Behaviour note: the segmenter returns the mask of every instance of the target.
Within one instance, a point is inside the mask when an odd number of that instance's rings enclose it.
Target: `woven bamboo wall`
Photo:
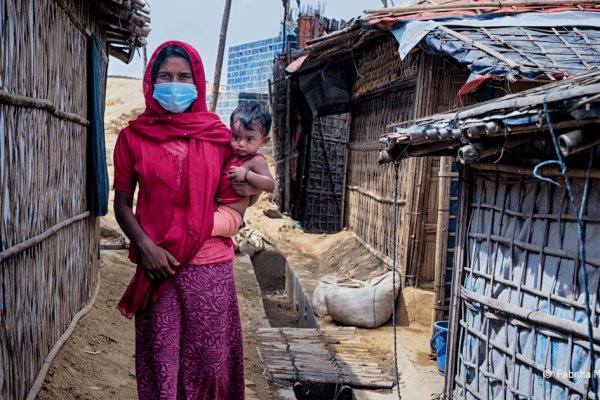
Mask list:
[[[87,35],[76,27],[76,22],[101,38],[102,33],[90,14],[87,3],[79,0],[65,1],[40,0],[32,1],[5,0],[0,8],[0,42],[3,50],[0,55],[0,208],[2,215],[0,222],[1,249],[0,262],[0,398],[7,400],[25,398],[48,352],[69,324],[73,316],[89,298],[96,282],[99,250],[99,228],[97,219],[88,217],[86,197],[87,98]]]
[[[345,222],[359,238],[388,259],[392,257],[392,225],[394,168],[392,164],[378,165],[378,150],[382,147],[378,142],[380,135],[386,131],[386,126],[392,122],[412,120],[414,113],[415,85],[417,65],[412,57],[402,62],[395,53],[395,40],[390,36],[367,51],[357,55],[357,65],[360,75],[354,83],[352,97],[350,144],[347,164]],[[397,257],[397,265],[404,276],[407,259],[407,245],[406,222],[413,199],[413,183],[422,163],[421,159],[410,159],[401,162],[397,209],[398,216]]]
[[[372,45],[368,51],[360,54],[358,58],[359,74],[361,75],[355,81],[353,85],[352,94],[353,99],[357,99],[369,93],[407,79],[416,77],[418,66],[412,55],[409,55],[406,60],[402,61],[397,54],[397,41],[390,35],[382,39],[379,43]]]
[[[531,177],[502,172],[474,171],[471,181],[472,196],[462,201],[470,208],[468,225],[464,224],[465,248],[458,302],[462,316],[458,323],[458,357],[450,362],[456,365],[453,393],[448,393],[453,399],[480,398],[582,399],[597,397],[590,392],[589,380],[583,377],[589,369],[589,350],[579,256],[576,219],[563,185],[555,186]],[[587,256],[586,269],[588,274],[594,330],[599,327],[597,298],[600,285],[600,181],[592,178],[583,219]],[[583,192],[584,180],[574,178],[571,185],[579,202]],[[595,370],[600,368],[598,332],[594,332]],[[579,374],[580,378],[567,377],[568,372]],[[552,371],[551,376],[544,376],[544,371]],[[536,313],[535,321],[528,317]]]

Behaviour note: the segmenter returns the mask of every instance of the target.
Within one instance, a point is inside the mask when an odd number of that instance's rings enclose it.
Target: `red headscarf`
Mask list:
[[[162,215],[142,216],[138,215],[138,219],[145,232],[160,232],[159,237],[152,238],[156,243],[174,255],[182,267],[194,256],[211,233],[213,225],[215,205],[214,197],[217,188],[223,160],[227,160],[230,154],[230,132],[216,114],[207,111],[206,102],[206,86],[203,64],[197,51],[191,46],[185,43],[176,41],[168,41],[157,48],[149,62],[144,78],[143,86],[146,105],[145,111],[136,119],[130,122],[122,134],[135,134],[141,136],[141,168],[151,169],[161,173],[156,154],[157,145],[176,139],[190,140],[181,185],[172,193],[160,193],[158,188],[152,201],[160,201]],[[191,111],[173,114],[165,110],[153,97],[152,71],[157,57],[164,48],[174,44],[185,50],[189,57],[198,94],[198,98],[192,103]],[[152,299],[155,300],[165,288],[168,281],[158,285],[148,279],[139,266],[118,307],[125,316],[132,317],[138,309],[146,307]],[[134,248],[131,254],[133,262],[139,261]]]

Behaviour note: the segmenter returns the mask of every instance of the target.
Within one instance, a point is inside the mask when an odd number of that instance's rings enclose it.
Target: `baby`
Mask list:
[[[230,118],[231,130],[231,142],[233,156],[222,172],[228,179],[221,179],[221,188],[217,203],[233,209],[243,216],[247,207],[255,202],[260,194],[248,197],[239,195],[234,192],[232,186],[232,182],[246,182],[251,186],[261,191],[272,192],[275,187],[275,183],[264,155],[258,151],[260,147],[269,142],[269,132],[271,124],[271,117],[268,111],[258,103],[252,102],[239,105],[233,112]]]

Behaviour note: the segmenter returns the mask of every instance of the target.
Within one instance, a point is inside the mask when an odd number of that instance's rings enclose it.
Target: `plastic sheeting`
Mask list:
[[[426,20],[411,20],[404,22],[392,31],[399,44],[399,51],[401,59],[405,58],[414,47],[431,32],[440,26],[481,27],[489,28],[508,27],[562,27],[567,26],[600,28],[600,13],[594,12],[577,12],[568,11],[553,13],[524,13],[513,15],[486,14],[479,16],[464,16],[460,18],[445,18]]]
[[[467,64],[472,73],[469,81],[480,76],[487,75],[498,76],[517,75],[525,79],[535,79],[549,74],[556,77],[567,75],[576,75],[586,72],[593,66],[600,67],[600,29],[581,28],[576,32],[559,28],[555,32],[542,32],[529,28],[521,28],[517,31],[513,28],[488,28],[485,33],[473,27],[473,30],[461,30],[460,34],[475,42],[482,43],[488,47],[492,48],[517,64],[517,68],[512,68],[503,61],[486,52],[455,38],[449,34],[441,31],[435,31],[429,34],[421,44],[422,49],[431,53],[454,58],[457,62]],[[492,35],[497,40],[492,40],[488,35]],[[510,42],[510,48],[504,44]]]
[[[585,328],[584,296],[580,270],[578,266],[578,241],[576,223],[564,186],[557,187],[530,177],[480,172],[475,173],[465,260],[463,289],[509,305],[574,321]],[[517,317],[511,318],[494,310],[487,310],[477,302],[466,300],[463,293],[461,301],[462,319],[460,328],[454,392],[452,398],[468,400],[522,398],[556,400],[585,398],[586,386],[589,382],[585,375],[590,368],[586,338],[559,329],[537,325]],[[592,180],[584,220],[588,276],[594,327],[598,327],[597,299],[600,277],[600,181]],[[583,179],[574,179],[572,185],[579,200],[583,191]],[[544,378],[543,370],[552,371],[554,378]],[[600,354],[596,352],[596,370],[600,370]]]

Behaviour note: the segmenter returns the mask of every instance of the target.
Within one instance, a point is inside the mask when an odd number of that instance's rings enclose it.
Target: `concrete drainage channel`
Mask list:
[[[293,270],[283,255],[271,245],[256,254],[251,258],[256,278],[259,284],[267,317],[272,327],[316,328],[319,326],[309,302],[299,281]]]
[[[318,328],[319,325],[308,299],[299,280],[294,271],[281,252],[272,246],[268,246],[262,251],[257,253],[251,258],[254,272],[260,288],[266,315],[272,327],[310,328]],[[293,389],[296,399],[303,400],[351,400],[355,399],[351,388],[346,386],[341,387],[335,384],[317,384],[309,382],[294,382]]]

